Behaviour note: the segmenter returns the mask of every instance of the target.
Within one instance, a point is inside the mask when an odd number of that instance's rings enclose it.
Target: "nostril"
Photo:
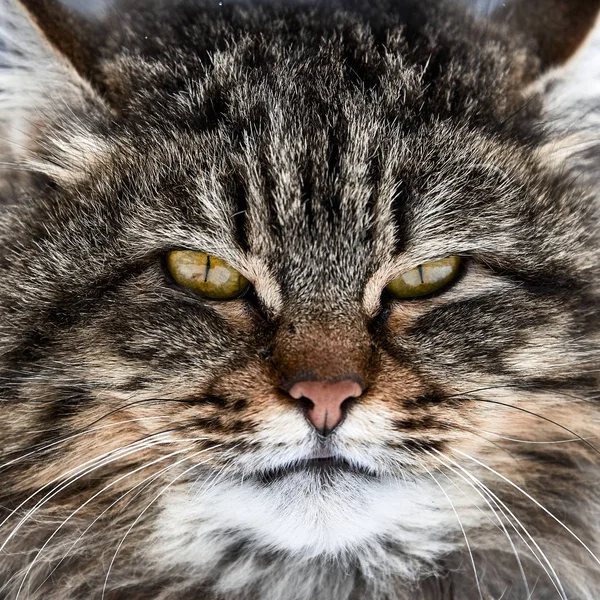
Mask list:
[[[340,407],[342,411],[344,414],[349,410],[352,405],[352,404],[356,403],[357,399],[357,397],[347,397],[342,403]]]
[[[302,396],[299,398],[297,398],[298,402],[299,405],[306,411],[313,409],[315,405],[314,404],[309,398]]]

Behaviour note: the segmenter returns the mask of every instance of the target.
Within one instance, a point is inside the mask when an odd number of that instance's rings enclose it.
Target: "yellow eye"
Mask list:
[[[167,266],[174,280],[180,285],[205,298],[220,300],[234,299],[242,295],[248,288],[250,284],[248,280],[224,261],[216,257],[201,252],[187,251],[171,251],[167,257]]]
[[[458,274],[461,260],[459,256],[452,256],[450,257],[422,264],[415,268],[403,274],[398,278],[389,283],[387,287],[388,291],[397,298],[404,299],[416,298],[430,294],[441,289],[455,279]]]

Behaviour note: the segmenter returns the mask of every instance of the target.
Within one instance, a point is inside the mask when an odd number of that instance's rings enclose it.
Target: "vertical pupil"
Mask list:
[[[210,268],[210,256],[207,256],[207,258],[205,274],[204,282],[207,282]]]

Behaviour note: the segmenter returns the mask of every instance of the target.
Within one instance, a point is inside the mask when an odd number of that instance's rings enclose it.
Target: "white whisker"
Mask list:
[[[559,594],[561,600],[568,600],[560,579],[549,559],[536,541],[523,524],[503,501],[475,476],[450,457],[434,449],[434,451],[447,461],[448,461],[468,477],[476,486],[482,490],[505,516],[511,526],[538,562]],[[520,527],[525,535],[531,542],[546,564],[547,568],[541,561],[538,555],[516,527],[514,523]],[[439,461],[454,472],[456,471],[443,461]]]
[[[477,570],[472,550],[464,527],[454,504],[444,488],[430,471],[425,467],[424,467],[427,472],[440,489],[448,501],[455,515],[460,528],[462,532],[469,555],[480,600],[483,600],[483,595]]]
[[[86,501],[82,504],[67,517],[62,522],[56,530],[50,535],[32,560],[26,572],[23,577],[20,587],[18,588],[15,600],[18,600],[23,587],[28,576],[40,555],[52,540],[67,523],[84,508],[94,500],[106,491],[119,483],[123,480],[142,470],[160,462],[187,451],[193,447],[189,447],[174,452],[145,464],[119,477],[93,495]]]
[[[451,450],[471,460],[480,466],[491,472],[510,485],[534,503],[539,508],[556,522],[576,540],[588,553],[595,561],[600,566],[600,560],[584,541],[557,517],[532,496],[516,484],[502,474],[475,458],[461,451],[454,449]]]
[[[145,507],[128,529],[123,537],[120,541],[114,554],[110,562],[105,579],[102,592],[101,600],[104,600],[111,571],[120,550],[129,534],[144,515],[150,508],[170,487],[176,483],[179,479],[208,461],[203,461],[205,462],[198,463],[185,470],[174,479],[170,483],[163,487],[150,503]],[[174,468],[180,464],[195,457],[203,451],[201,451],[178,461],[169,468]],[[214,449],[221,446],[222,444],[211,448]]]
[[[31,456],[43,451],[85,435],[105,429],[134,422],[158,419],[170,419],[171,417],[165,415],[163,416],[155,416],[130,419],[93,428],[61,439],[48,444],[22,455],[15,459],[0,465],[0,470],[17,463]]]
[[[126,504],[122,511],[132,502],[157,479],[171,468],[172,465],[170,465],[145,478],[126,492],[122,494],[114,501],[99,515],[91,523],[79,536],[51,572],[35,591],[37,592],[41,587],[52,575],[73,549],[85,535],[95,524],[99,520],[116,505],[128,495],[135,491],[138,488],[142,487]],[[147,463],[134,471],[127,474],[126,476],[131,476],[136,472],[181,453],[189,450],[189,448],[174,452],[151,463]],[[180,440],[189,442],[203,440],[206,438],[191,438]]]
[[[0,528],[21,508],[28,502],[46,488],[61,480],[67,475],[75,470],[75,473],[65,481],[52,489],[31,509],[27,513],[15,527],[0,547],[1,552],[9,542],[25,523],[28,520],[45,504],[54,497],[77,481],[91,473],[118,460],[142,450],[164,443],[178,443],[180,440],[158,440],[154,441],[142,440],[112,451],[103,454],[96,458],[86,462],[74,469],[71,469],[44,486],[31,495],[12,511],[0,524]]]
[[[487,497],[478,490],[476,486],[463,475],[456,472],[451,466],[441,463],[460,477],[464,481],[482,498],[498,521],[501,529],[508,540],[516,560],[527,595],[527,600],[531,598],[528,581],[517,549],[502,519],[498,514],[498,509],[506,519],[506,514],[496,505],[496,509]],[[440,470],[440,473],[447,478],[450,483],[459,489],[466,497],[466,494],[447,474]],[[489,516],[484,513],[481,508],[477,507],[492,524],[497,528],[498,527]],[[432,457],[439,461],[438,457]]]
[[[558,440],[531,440],[508,437],[500,434],[476,427],[471,425],[470,428],[480,432],[503,440],[520,443],[527,444],[549,445],[558,444],[562,444],[578,442],[595,439],[597,439],[597,436],[593,436],[578,438],[573,438]]]

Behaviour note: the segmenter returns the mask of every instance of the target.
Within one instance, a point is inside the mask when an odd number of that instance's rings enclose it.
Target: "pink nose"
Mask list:
[[[362,387],[356,382],[351,380],[345,380],[334,383],[329,383],[317,381],[301,381],[295,384],[289,391],[291,397],[298,400],[304,398],[311,402],[307,410],[307,418],[318,431],[325,435],[331,432],[341,421],[343,417],[342,405],[347,399],[359,397],[363,391]]]

